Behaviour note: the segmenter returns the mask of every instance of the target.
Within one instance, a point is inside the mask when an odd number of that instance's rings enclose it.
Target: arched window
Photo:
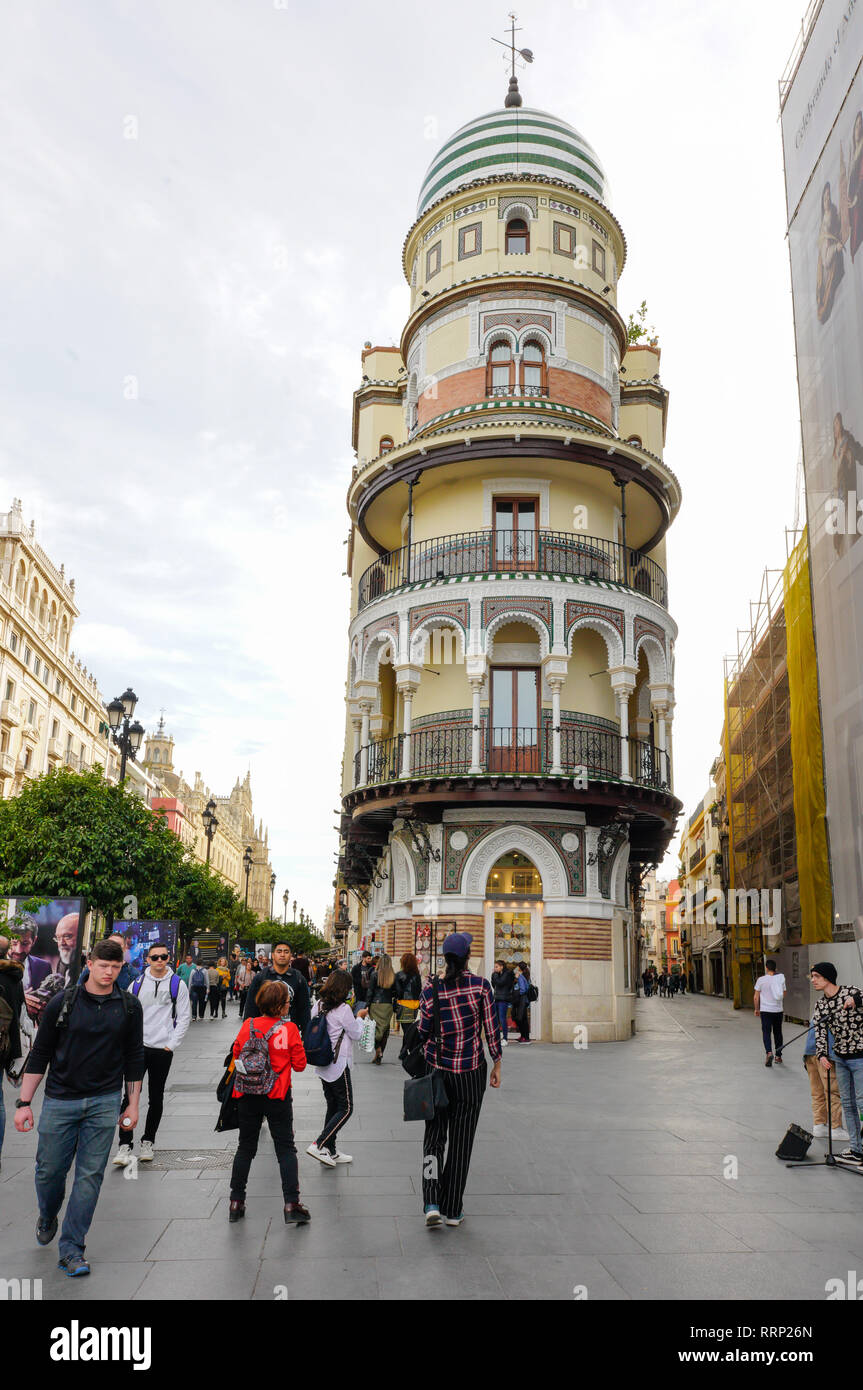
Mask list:
[[[526,254],[529,250],[529,231],[526,221],[522,218],[513,218],[506,224],[506,231],[505,248],[506,254]]]
[[[545,355],[542,345],[536,341],[529,341],[523,346],[522,361],[522,379],[523,395],[528,396],[540,396],[546,394],[547,386]]]
[[[487,394],[494,396],[508,396],[513,394],[515,384],[514,361],[511,345],[506,339],[495,343],[491,346],[488,357],[487,378]]]
[[[388,436],[385,436],[380,439],[379,446],[379,454],[383,455],[391,451],[394,447],[394,442],[392,438]]]
[[[39,596],[38,589],[38,582],[35,578],[32,584],[29,604],[30,612],[35,615],[37,611],[38,601]]]

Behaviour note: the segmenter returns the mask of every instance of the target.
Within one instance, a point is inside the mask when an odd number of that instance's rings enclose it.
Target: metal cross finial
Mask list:
[[[527,48],[517,49],[515,41],[515,35],[522,30],[516,27],[517,15],[511,11],[509,15],[511,32],[510,39],[508,43],[492,36],[492,41],[496,42],[510,51],[511,74],[508,93],[505,104],[509,106],[520,106],[521,102],[516,75],[516,60],[517,56],[523,59],[525,64],[533,62],[533,51]]]

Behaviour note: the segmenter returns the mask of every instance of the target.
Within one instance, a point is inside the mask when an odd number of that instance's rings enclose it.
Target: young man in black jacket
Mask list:
[[[361,960],[354,965],[351,971],[354,990],[355,1002],[354,1013],[363,1006],[366,1001],[373,960],[372,953],[365,951],[362,955]]]
[[[2,1151],[5,1128],[5,1106],[3,1094],[3,1076],[22,1055],[20,1024],[21,1011],[25,1008],[23,984],[23,966],[9,959],[10,939],[0,935],[0,1155]]]
[[[500,1029],[502,1047],[507,1045],[508,1033],[508,1025],[507,1018],[509,1006],[512,1001],[515,982],[514,972],[502,961],[496,961],[490,979],[494,994],[494,1005]]]
[[[291,992],[290,1020],[295,1023],[303,1038],[311,1015],[311,1005],[308,985],[301,974],[291,967],[292,951],[288,943],[280,942],[272,946],[271,965],[267,966],[256,975],[249,989],[243,1014],[243,1020],[260,1016],[261,1012],[256,1003],[257,994],[266,980],[280,980],[287,984]]]
[[[115,940],[98,941],[90,954],[88,980],[54,996],[46,1007],[22,1080],[20,1098],[16,1103],[15,1129],[24,1134],[34,1127],[30,1103],[46,1071],[48,1075],[40,1117],[36,1167],[36,1191],[40,1214],[36,1230],[37,1242],[46,1246],[56,1234],[69,1169],[76,1158],[75,1175],[61,1234],[58,1268],[72,1278],[90,1273],[84,1250],[110,1151],[114,1129],[120,1121],[133,1130],[138,1121],[139,1096],[144,1069],[143,1012],[139,1001],[116,985],[123,963],[123,950]],[[130,1101],[121,1116],[124,1080]]]

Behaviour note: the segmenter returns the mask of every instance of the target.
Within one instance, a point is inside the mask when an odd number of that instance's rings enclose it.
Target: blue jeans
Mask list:
[[[497,1016],[502,1039],[508,1039],[508,1028],[507,1017],[509,1006],[508,1001],[503,1001],[495,1000],[494,1005]]]
[[[837,1056],[834,1059],[845,1127],[850,1137],[850,1147],[857,1152],[861,1152],[861,1131],[860,1110],[863,1105],[863,1058],[844,1059]]]
[[[36,1160],[36,1192],[42,1223],[49,1224],[56,1218],[64,1200],[67,1175],[75,1158],[75,1175],[60,1237],[59,1252],[61,1258],[70,1255],[83,1256],[87,1234],[93,1217],[121,1108],[122,1092],[77,1099],[44,1098],[38,1126],[39,1137]]]

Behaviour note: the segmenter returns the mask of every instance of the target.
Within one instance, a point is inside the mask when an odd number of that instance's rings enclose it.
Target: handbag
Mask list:
[[[447,1108],[448,1102],[442,1071],[432,1068],[426,1075],[406,1081],[404,1085],[404,1121],[422,1120],[427,1122],[433,1119],[437,1111]]]
[[[440,1065],[440,1045],[441,1039],[438,982],[436,977],[433,983],[433,1013],[436,1067],[428,1067],[420,1044],[420,1055],[425,1071],[404,1082],[404,1121],[422,1120],[430,1121],[438,1111],[447,1108],[449,1102],[445,1087],[444,1078]]]
[[[232,1052],[229,1052],[224,1061],[225,1070],[222,1077],[217,1086],[216,1091],[216,1098],[221,1103],[231,1094],[233,1087],[233,1078],[235,1066]]]
[[[219,1115],[213,1130],[219,1133],[239,1128],[239,1121],[238,1100],[229,1091],[222,1102]]]

